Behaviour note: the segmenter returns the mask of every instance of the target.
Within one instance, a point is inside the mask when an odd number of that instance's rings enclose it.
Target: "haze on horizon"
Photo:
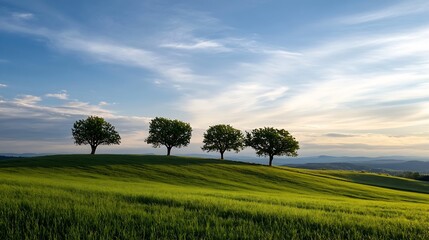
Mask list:
[[[173,150],[173,154],[200,153],[202,134],[211,124],[226,123],[243,130],[266,126],[288,129],[299,141],[301,146],[300,155],[367,156],[401,155],[406,156],[428,156],[429,150],[429,2],[422,0],[398,1],[285,1],[252,0],[246,1],[126,1],[74,1],[68,4],[56,1],[22,1],[0,0],[0,152],[71,153],[88,153],[88,147],[74,146],[71,134],[72,123],[89,115],[100,116],[115,125],[122,138],[121,146],[100,147],[98,153],[164,153],[165,149],[153,149],[143,141],[147,136],[148,120],[157,116],[179,119],[190,123],[194,129],[191,147]],[[254,152],[250,149],[241,154],[253,156]]]

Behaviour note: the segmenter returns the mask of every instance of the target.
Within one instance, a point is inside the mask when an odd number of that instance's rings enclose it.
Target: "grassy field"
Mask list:
[[[387,176],[343,171],[316,171],[256,165],[227,161],[178,157],[117,155],[65,155],[0,161],[0,239],[429,239],[429,184],[421,182]]]

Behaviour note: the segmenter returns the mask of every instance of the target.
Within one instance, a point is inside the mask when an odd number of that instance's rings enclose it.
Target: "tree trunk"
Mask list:
[[[223,151],[219,152],[221,153],[221,160],[224,160],[224,152]]]
[[[172,147],[167,147],[167,156],[170,156],[171,150]]]
[[[91,155],[94,155],[96,150],[97,146],[93,145],[91,145]]]
[[[269,157],[269,166],[272,166],[273,157],[275,156],[271,155]]]

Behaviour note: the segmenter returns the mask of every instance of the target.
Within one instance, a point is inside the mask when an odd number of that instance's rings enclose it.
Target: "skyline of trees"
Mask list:
[[[215,151],[220,153],[220,159],[224,159],[224,153],[227,151],[235,151],[237,153],[247,147],[253,148],[258,156],[268,156],[269,160],[269,166],[272,166],[272,162],[275,156],[288,156],[295,157],[298,155],[299,143],[287,130],[270,127],[256,128],[249,132],[245,130],[246,136],[241,130],[234,128],[228,124],[218,124],[209,127],[203,135],[203,145],[201,149],[208,152]],[[189,146],[192,135],[192,128],[190,124],[176,119],[170,119],[162,117],[156,117],[149,122],[149,135],[144,141],[156,148],[164,145],[167,149],[167,156],[171,156],[171,149],[174,147],[179,148]],[[120,144],[121,139],[114,126],[107,122],[102,118],[95,116],[89,116],[88,118],[76,121],[73,126],[72,131],[73,136],[77,145],[91,145],[91,154],[95,154],[96,148],[100,145]]]

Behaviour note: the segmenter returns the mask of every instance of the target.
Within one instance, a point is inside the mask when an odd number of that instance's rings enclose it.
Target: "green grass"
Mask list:
[[[156,156],[110,155],[65,155],[1,161],[0,166],[0,239],[429,239],[429,184],[421,182],[379,175],[341,171],[316,171],[256,165],[235,162],[204,159]]]

